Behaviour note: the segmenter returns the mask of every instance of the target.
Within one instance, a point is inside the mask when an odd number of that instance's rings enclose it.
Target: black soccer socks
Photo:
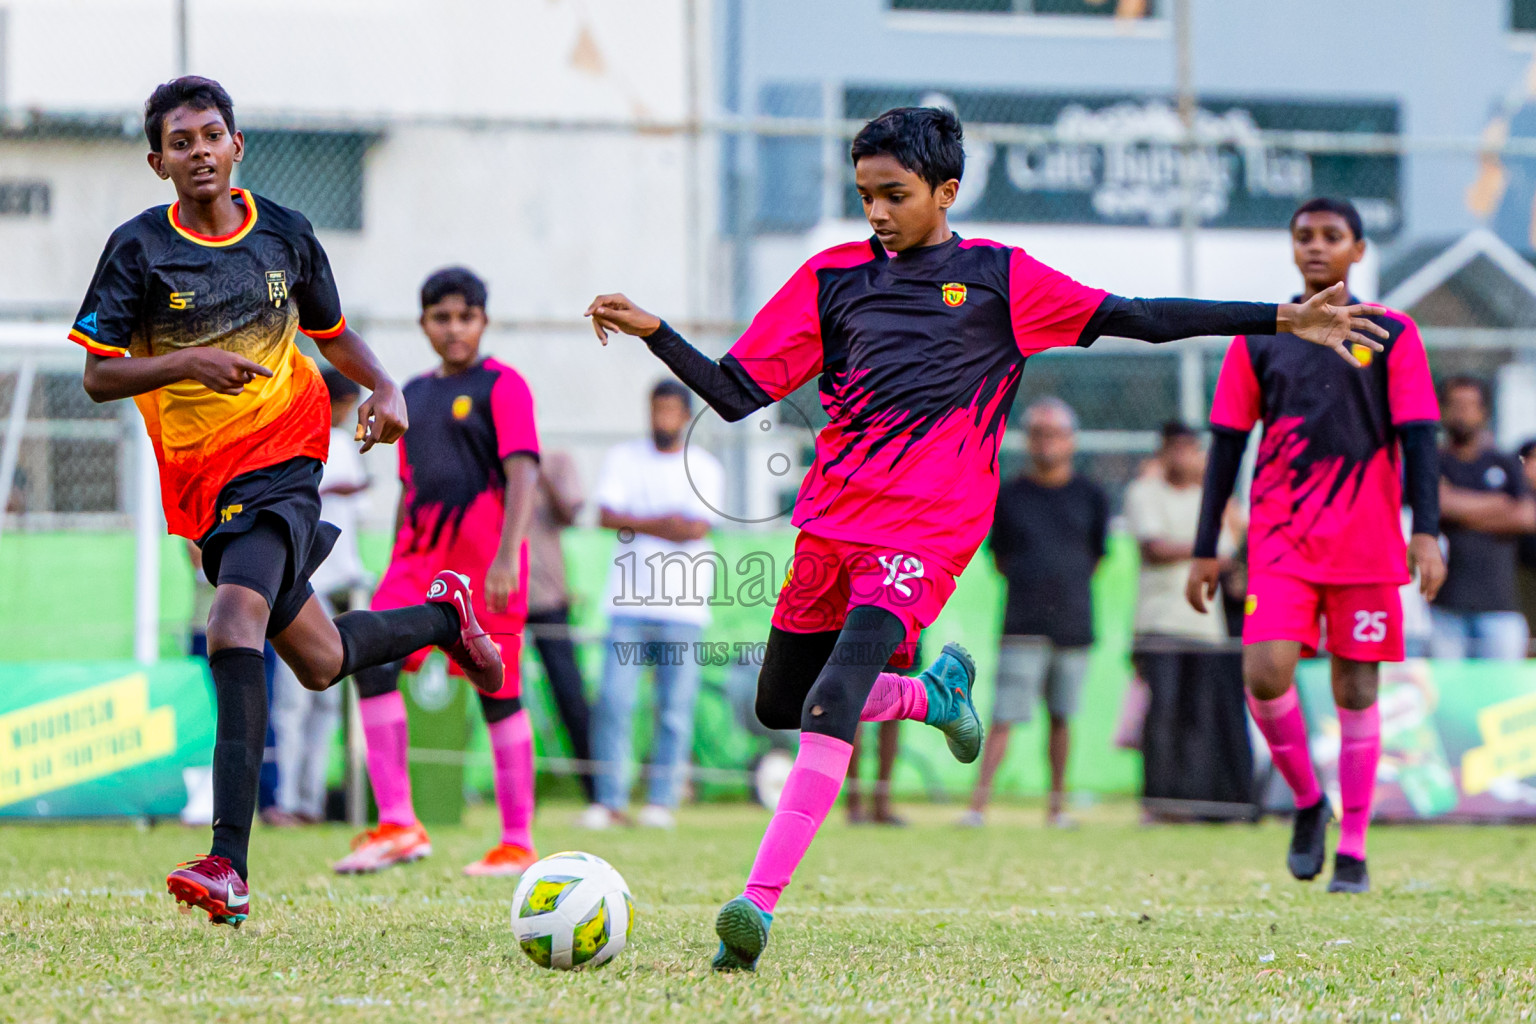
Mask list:
[[[208,658],[217,700],[216,739],[213,760],[213,839],[210,854],[226,857],[242,880],[247,877],[247,860],[250,832],[256,806],[260,773],[263,762],[268,716],[264,655],[261,650],[239,647],[214,651]]]

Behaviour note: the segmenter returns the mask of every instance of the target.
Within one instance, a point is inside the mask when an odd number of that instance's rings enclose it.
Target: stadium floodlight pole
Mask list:
[[[1197,258],[1198,226],[1196,202],[1196,146],[1197,99],[1193,82],[1192,24],[1191,0],[1175,0],[1175,27],[1177,102],[1183,137],[1180,148],[1179,175],[1181,190],[1180,226],[1180,285],[1183,295],[1197,296]],[[1179,376],[1180,418],[1189,423],[1199,422],[1205,415],[1204,367],[1200,350],[1194,346],[1182,346],[1179,351]]]
[[[142,664],[154,664],[159,657],[159,604],[161,539],[165,531],[159,500],[159,474],[152,442],[147,431],[133,430],[135,474],[134,503],[135,547],[134,658]]]
[[[1195,158],[1196,97],[1193,82],[1192,28],[1191,0],[1174,0],[1177,100],[1183,135],[1180,153],[1179,173],[1181,186],[1180,246],[1181,250],[1181,291],[1186,296],[1196,296],[1196,193],[1194,180]]]
[[[176,0],[175,9],[175,44],[176,72],[177,78],[189,74],[188,0]]]

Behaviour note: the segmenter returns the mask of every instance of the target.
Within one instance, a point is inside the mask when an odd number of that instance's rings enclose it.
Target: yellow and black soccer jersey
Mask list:
[[[151,208],[112,232],[69,338],[100,356],[156,356],[199,345],[231,350],[274,371],[271,378],[257,378],[238,396],[224,396],[191,379],[136,397],[159,461],[163,502],[170,532],[196,539],[212,528],[219,489],[238,475],[301,456],[326,459],[330,424],[328,394],[315,364],[294,344],[298,330],[321,340],[339,335],[346,326],[328,259],[305,216],[241,189],[233,195],[246,217],[236,232],[220,237],[202,236],[181,225],[176,204]]]

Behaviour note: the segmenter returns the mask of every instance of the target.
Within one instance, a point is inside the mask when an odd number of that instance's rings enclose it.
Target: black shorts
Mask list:
[[[319,486],[324,464],[312,457],[298,457],[272,466],[242,474],[225,485],[218,495],[215,526],[200,540],[205,576],[215,584],[236,584],[260,592],[271,606],[267,634],[272,637],[290,625],[314,591],[308,580],[329,554],[340,532],[338,528],[321,520]]]

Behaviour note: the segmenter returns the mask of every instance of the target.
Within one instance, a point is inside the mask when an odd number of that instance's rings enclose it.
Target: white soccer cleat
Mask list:
[[[615,825],[615,817],[612,811],[604,805],[594,803],[587,806],[577,820],[578,827],[589,830],[605,830]]]
[[[668,808],[658,805],[647,805],[640,810],[637,817],[637,822],[641,827],[668,830],[674,829],[676,824],[674,813]]]

